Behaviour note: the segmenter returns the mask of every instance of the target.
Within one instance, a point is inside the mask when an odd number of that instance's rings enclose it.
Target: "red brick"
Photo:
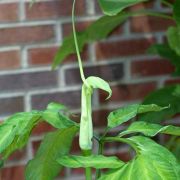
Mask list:
[[[13,162],[17,161],[16,162],[21,160],[25,160],[26,156],[26,148],[22,148],[24,149],[16,150],[8,159],[8,161],[15,161]]]
[[[35,72],[25,73],[13,74],[1,75],[0,78],[0,92],[8,92],[24,90],[28,91],[36,89],[48,88],[57,86],[57,72],[55,71],[42,71],[40,72]]]
[[[43,122],[39,123],[34,129],[33,128],[32,135],[41,135],[48,132],[55,130],[56,129],[52,128],[54,127],[49,124],[45,122]]]
[[[176,84],[180,84],[180,79],[170,79],[165,81],[165,85],[171,85]]]
[[[23,166],[13,166],[15,167],[11,167],[3,168],[1,171],[2,180],[24,180],[24,173],[25,167]]]
[[[144,60],[140,61],[136,61],[132,62],[131,67],[131,73],[133,77],[140,77],[155,76],[169,74],[173,72],[174,70],[174,68],[169,61],[165,60]]]
[[[112,102],[116,102],[120,103],[121,102],[135,100],[139,100],[143,98],[156,88],[156,83],[154,82],[148,82],[150,83],[145,82],[147,83],[133,84],[124,84],[117,86],[110,87],[112,88],[112,97],[109,99],[105,101],[107,95],[104,91],[100,91],[100,101],[104,103]]]
[[[47,65],[52,63],[56,53],[58,49],[57,47],[47,47],[45,48],[37,48],[29,49],[28,52],[28,59],[29,65]]]
[[[84,21],[80,22],[76,22],[76,26],[75,24],[76,28],[76,31],[82,31],[86,29],[92,22],[93,21]],[[62,25],[62,26],[63,35],[64,37],[72,33],[72,23],[66,23]]]
[[[32,152],[34,156],[38,150],[38,148],[39,148],[42,141],[40,140],[38,141],[33,141],[32,144]]]
[[[135,55],[144,54],[148,47],[156,41],[152,38],[142,38],[140,39],[135,39],[127,40],[112,42],[103,42],[96,45],[96,53],[97,59],[102,59],[118,57],[124,56],[128,56]]]
[[[29,3],[26,3],[26,15],[27,19],[33,20],[40,19],[51,19],[60,17],[65,16],[71,16],[72,2],[74,1],[70,0],[50,0],[52,1],[39,2],[35,3],[32,8],[29,8]],[[85,5],[84,0],[79,0],[81,1],[77,1],[76,8],[76,15],[81,15],[85,14]]]
[[[21,112],[24,111],[24,98],[20,96],[19,97],[15,97],[1,98],[0,100],[0,104],[2,104],[2,106],[0,106],[0,116],[6,116],[17,112]]]
[[[17,50],[11,50],[13,51],[8,51],[0,52],[0,70],[9,69],[15,69],[20,67],[20,52]]]
[[[42,26],[25,26],[10,28],[1,28],[0,31],[1,36],[0,37],[0,45],[14,45],[21,44],[34,43],[47,42],[51,41],[54,37],[54,33],[53,26],[48,25],[44,25]]]
[[[81,153],[81,150],[79,144],[79,136],[76,136],[73,141],[72,144],[71,148],[72,146],[71,151],[70,155],[71,154],[77,154]]]
[[[0,22],[4,22],[17,21],[18,19],[18,4],[16,3],[10,3],[6,4],[0,4]]]
[[[105,155],[110,156],[116,156],[121,160],[125,162],[127,162],[131,160],[132,158],[131,153],[130,155],[130,150],[129,152],[127,148],[127,151],[120,152],[114,153],[116,154],[105,153]]]
[[[143,8],[149,9],[153,8],[154,4],[154,1],[148,1],[150,2],[140,3],[139,3],[128,8],[129,10],[134,11],[140,10],[145,9]]]
[[[139,33],[146,32],[150,32],[163,31],[168,30],[166,29],[170,26],[172,26],[176,24],[171,20],[164,19],[155,17],[144,16],[142,17],[135,17],[131,18],[130,25],[130,30],[133,32]]]
[[[89,66],[84,68],[84,72],[86,77],[91,76],[98,76],[102,78],[107,81],[111,81],[109,82],[120,80],[123,76],[124,74],[123,69],[123,65],[120,61],[120,63],[109,64],[103,65]],[[67,69],[65,72],[65,80],[67,85],[81,84],[82,82],[81,78],[80,80],[79,69],[77,68],[70,68],[72,69]]]
[[[58,47],[54,47],[56,46],[52,47],[38,48],[33,48],[28,50],[28,61],[30,66],[39,65],[47,65],[52,64],[54,58],[58,50]],[[77,61],[77,57],[75,53],[74,55],[70,55],[66,58],[64,60],[62,63],[68,63],[74,61],[78,62]],[[88,59],[88,49],[86,45],[81,55],[83,61]]]
[[[111,110],[104,109],[100,110],[93,111],[93,114],[92,115],[94,127],[105,127],[107,124],[107,116],[109,115],[110,111]]]
[[[32,105],[33,109],[45,109],[47,105],[50,102],[59,102],[67,106],[68,107],[72,108],[76,108],[76,109],[80,107],[80,99],[81,95],[80,91],[76,90],[72,91],[60,92],[55,93],[51,93],[43,94],[33,95],[31,101],[32,99]],[[39,103],[40,102],[42,103]]]

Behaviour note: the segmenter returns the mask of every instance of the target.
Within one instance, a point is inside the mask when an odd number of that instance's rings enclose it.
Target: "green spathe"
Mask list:
[[[82,110],[81,114],[80,131],[79,143],[82,150],[90,150],[92,147],[93,129],[92,117],[91,98],[93,91],[93,89],[99,88],[105,91],[109,94],[108,98],[111,96],[112,92],[110,87],[108,83],[99,77],[91,76],[86,79],[86,82],[88,86],[88,88],[84,83],[82,87],[81,104]]]

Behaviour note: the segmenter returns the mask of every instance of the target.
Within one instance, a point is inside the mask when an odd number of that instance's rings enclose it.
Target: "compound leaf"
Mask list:
[[[62,168],[62,166],[57,163],[56,160],[57,158],[65,155],[69,153],[72,141],[78,130],[77,126],[73,126],[66,129],[58,130],[54,132],[48,133],[44,138],[43,142],[42,142],[38,151],[35,156],[32,160],[28,162],[25,175],[26,176],[26,180],[51,180],[55,178],[58,174]]]

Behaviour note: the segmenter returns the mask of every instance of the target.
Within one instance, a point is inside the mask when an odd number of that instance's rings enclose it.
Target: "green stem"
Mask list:
[[[85,168],[85,174],[86,180],[92,180],[92,175],[91,168]],[[81,152],[84,154],[82,155],[86,156],[90,156],[91,154],[91,150],[85,150]]]
[[[103,142],[99,142],[98,152],[98,156],[99,155],[103,154],[103,150],[104,144]],[[96,171],[96,178],[94,179],[98,179],[101,175],[101,171],[102,170],[98,169]]]
[[[77,37],[76,33],[75,24],[75,6],[76,0],[73,1],[72,12],[72,22],[73,34],[74,40],[76,51],[77,56],[78,60],[79,67],[80,71],[80,75],[83,82],[85,84],[88,86],[87,82],[86,81],[85,75],[84,75],[82,62],[79,49]]]

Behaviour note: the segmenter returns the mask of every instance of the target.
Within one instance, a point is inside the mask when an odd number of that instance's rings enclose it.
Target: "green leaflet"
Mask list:
[[[108,126],[109,128],[113,128],[118,126],[125,122],[126,122],[135,117],[137,114],[144,113],[152,111],[160,111],[169,107],[162,107],[155,104],[142,105],[138,104],[133,104],[135,105],[131,105],[123,107],[114,111],[109,114],[108,119]]]
[[[157,54],[166,59],[170,61],[175,67],[175,73],[174,71],[173,75],[178,75],[176,76],[180,75],[180,60],[179,62],[180,56],[176,54],[177,53],[168,46],[170,45],[164,44],[155,44],[151,46],[148,50],[149,53],[153,54]]]
[[[98,155],[84,156],[76,156],[72,155],[70,156],[63,156],[57,160],[59,164],[60,164],[67,167],[74,168],[78,168],[83,167],[81,168],[86,168],[90,167],[98,169],[108,168],[112,169],[121,167],[125,163],[121,161],[116,157],[115,156],[107,157],[102,155]]]
[[[180,57],[180,27],[169,27],[167,32],[167,36],[168,42],[172,50],[173,49]]]
[[[120,138],[121,137],[128,134],[135,133],[141,133],[145,135],[145,136],[149,136],[151,137],[157,135],[159,133],[161,133],[173,135],[180,136],[180,127],[178,127],[170,125],[166,126],[162,126],[157,124],[147,123],[149,122],[138,121],[140,122],[135,122],[130,125],[127,129],[127,130],[124,131],[119,134]]]
[[[127,163],[120,168],[119,169],[111,170],[106,173],[99,178],[99,180],[119,179],[128,180],[139,180],[143,179],[154,180],[175,180],[180,179],[180,165],[175,158],[172,153],[162,146],[156,143],[152,140],[148,138],[140,136],[135,136],[130,138],[124,139],[122,137],[122,142],[123,141],[129,144],[134,146],[137,153],[136,157],[132,160]],[[118,142],[118,138],[116,139]],[[120,137],[119,141],[121,141]]]
[[[105,91],[109,94],[107,98],[110,98],[112,94],[112,91],[108,83],[102,79],[98,77],[92,76],[91,76],[86,79],[86,80],[89,85],[93,87],[91,88],[95,88],[93,89],[97,88],[101,89]]]
[[[128,7],[136,4],[141,2],[148,1],[146,0],[98,0],[99,4],[101,8],[104,13],[105,14],[111,16],[115,15],[122,11],[124,9]]]
[[[43,119],[56,128],[61,128],[61,129],[74,126],[78,126],[79,125],[72,121],[70,119],[59,112],[59,110],[63,110],[66,108],[62,105],[57,103],[50,103],[45,111],[36,111],[20,113],[15,114],[3,122],[0,126],[0,152],[2,155],[3,160],[7,159],[9,155],[13,153],[15,150],[20,149],[26,144],[28,140],[32,130],[41,120],[42,117]]]
[[[56,159],[69,153],[72,141],[78,130],[77,126],[73,126],[66,129],[60,130],[58,130],[54,132],[49,133],[45,136],[43,141],[41,144],[39,149],[34,158],[30,161],[29,162],[26,168],[26,174],[25,172],[26,180],[51,180],[55,178],[58,174],[62,168],[62,166],[57,163]]]
[[[176,0],[173,4],[173,15],[175,19],[177,24],[180,25],[180,10],[179,12],[180,8],[180,1],[178,0]]]
[[[57,112],[61,110],[66,110],[67,109],[63,104],[55,103],[57,102],[52,102],[48,104],[47,109],[48,110],[57,111]]]
[[[41,114],[41,113],[34,111],[32,112],[30,112],[18,113],[12,116],[3,122],[0,126],[0,153],[3,153],[3,157],[6,158],[9,154],[25,145],[26,141],[27,143],[27,138],[25,137],[29,136],[32,129],[38,122],[40,120]],[[7,152],[8,150],[8,154]]]
[[[147,112],[149,113],[139,115],[138,121],[144,121],[154,123],[159,123],[170,118],[176,114],[180,112],[180,96],[178,95],[177,94],[178,88],[179,90],[180,85],[172,85],[164,88],[162,88],[151,93],[144,99],[143,104],[148,104],[153,103],[158,104],[161,106],[165,106],[170,103],[170,107],[167,109],[163,111],[157,112]]]
[[[89,26],[87,29],[81,32],[77,32],[77,35],[79,50],[82,51],[85,44],[96,40],[100,40],[106,38],[113,30],[115,28],[126,20],[130,15],[128,15],[124,13],[120,13],[115,16],[111,17],[107,16],[104,16],[100,18]],[[75,48],[73,35],[69,35],[71,36],[66,37],[63,42],[56,55],[53,62],[52,67],[53,69],[57,67],[65,58],[72,54],[76,53],[76,49]]]
[[[50,110],[45,110],[42,115],[42,118],[47,122],[53,126],[53,127],[61,129],[73,126],[77,123],[74,122],[64,115],[58,112]]]
[[[54,127],[60,129],[61,129],[69,127],[76,125],[78,124],[68,118],[68,117],[62,114],[64,113],[59,111],[65,111],[67,109],[64,105],[57,103],[53,102],[49,104],[48,103],[47,110],[43,111],[42,116],[43,120],[44,120],[50,124]]]

